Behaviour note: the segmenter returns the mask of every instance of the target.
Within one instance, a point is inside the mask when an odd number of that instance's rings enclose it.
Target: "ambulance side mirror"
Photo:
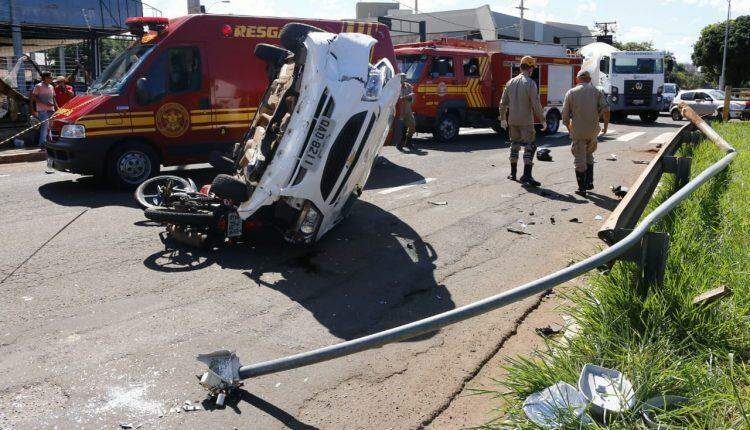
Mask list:
[[[139,104],[144,105],[149,103],[151,99],[151,95],[147,83],[147,79],[144,77],[142,77],[137,80],[136,85],[136,89],[135,93],[136,97],[136,100]]]

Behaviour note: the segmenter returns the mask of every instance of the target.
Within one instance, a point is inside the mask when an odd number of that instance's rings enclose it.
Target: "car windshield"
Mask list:
[[[132,71],[142,62],[153,49],[155,45],[137,45],[131,47],[114,59],[110,64],[94,82],[91,86],[89,91],[92,93],[111,94],[116,94],[122,89]]]
[[[418,80],[421,76],[427,59],[427,55],[411,55],[407,56],[402,56],[398,57],[398,62],[399,70],[404,73],[407,81],[414,82]]]
[[[724,100],[725,96],[725,92],[721,90],[711,90],[707,93],[715,100]],[[732,100],[743,100],[739,98],[740,97],[733,96],[729,99]]]
[[[626,74],[659,74],[663,73],[663,59],[647,58],[625,57],[616,57],[613,61],[613,68],[615,73]]]
[[[677,85],[668,83],[664,85],[664,92],[667,93],[676,93],[676,86]]]

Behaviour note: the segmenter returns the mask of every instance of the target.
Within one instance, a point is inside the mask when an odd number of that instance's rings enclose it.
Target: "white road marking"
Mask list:
[[[480,129],[472,128],[461,128],[459,134],[462,135],[484,134],[497,134],[490,128],[478,128]]]
[[[653,144],[659,144],[659,143],[663,144],[667,142],[673,138],[675,134],[674,132],[665,132],[654,138],[650,143]]]
[[[385,195],[400,191],[417,185],[421,185],[426,184],[435,180],[435,178],[427,178],[400,186],[389,188],[378,192],[378,194]]]
[[[614,140],[622,142],[627,142],[641,136],[645,134],[645,132],[631,132],[618,137],[618,138]]]

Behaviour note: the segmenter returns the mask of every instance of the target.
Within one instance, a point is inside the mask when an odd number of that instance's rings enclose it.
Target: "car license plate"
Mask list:
[[[227,216],[227,237],[238,237],[242,235],[242,220],[237,212],[230,212]]]
[[[632,99],[632,104],[635,105],[640,105],[644,104],[644,100],[642,99],[634,99],[633,101]]]
[[[53,159],[49,158],[47,158],[46,163],[47,163],[47,167],[52,168],[54,168],[54,164]]]
[[[335,127],[335,122],[329,118],[322,115],[319,119],[315,129],[313,132],[302,160],[303,167],[310,171],[314,171],[318,168],[323,153],[330,139],[331,132]]]

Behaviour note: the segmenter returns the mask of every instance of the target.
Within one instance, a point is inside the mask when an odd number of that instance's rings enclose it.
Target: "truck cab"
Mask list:
[[[159,172],[160,167],[206,162],[213,150],[228,152],[247,132],[268,84],[265,62],[252,55],[258,43],[278,45],[280,29],[289,22],[302,22],[333,33],[354,32],[369,34],[377,40],[372,55],[374,62],[385,57],[395,63],[388,28],[380,24],[319,20],[200,14],[171,19],[156,17],[129,18],[126,23],[138,39],[108,66],[90,87],[87,94],[74,98],[54,115],[51,126],[51,137],[47,144],[48,165],[58,170],[107,178],[117,186],[132,188]]]

